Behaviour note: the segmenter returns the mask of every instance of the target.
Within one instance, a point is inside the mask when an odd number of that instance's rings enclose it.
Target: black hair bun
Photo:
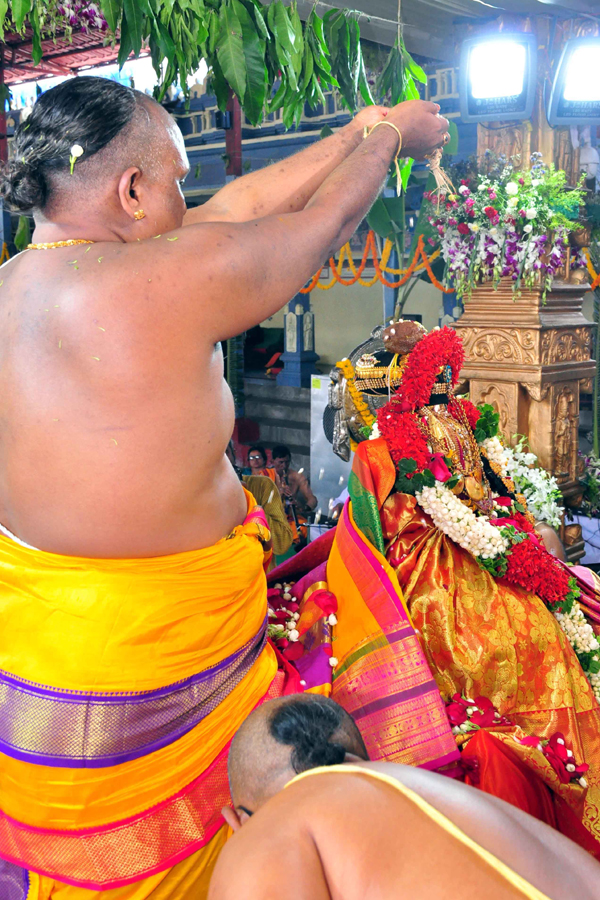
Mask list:
[[[3,168],[2,181],[0,187],[0,194],[8,207],[15,212],[28,212],[35,208],[43,208],[46,198],[46,181],[42,172],[37,170],[35,166],[30,165],[18,159],[13,159]]]
[[[132,120],[140,95],[129,88],[105,78],[90,76],[80,76],[68,80],[42,94],[35,103],[31,113],[16,131],[12,147],[13,157],[4,168],[0,185],[0,195],[13,210],[21,212],[44,207],[51,197],[54,186],[53,173],[69,171],[71,147],[78,143],[84,150],[83,162],[108,145]]]

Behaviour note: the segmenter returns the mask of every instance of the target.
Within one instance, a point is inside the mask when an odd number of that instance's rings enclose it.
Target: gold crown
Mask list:
[[[407,358],[394,355],[389,366],[383,366],[373,354],[367,353],[360,357],[355,366],[355,384],[357,389],[361,391],[378,390],[398,387],[402,379],[407,362]]]

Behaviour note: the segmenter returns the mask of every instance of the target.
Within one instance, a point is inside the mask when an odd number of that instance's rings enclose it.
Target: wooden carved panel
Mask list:
[[[581,362],[590,359],[592,343],[591,328],[582,326],[574,328],[562,329],[553,329],[545,331],[542,336],[541,347],[541,365],[563,362],[576,361]]]
[[[478,328],[468,327],[460,330],[461,336],[465,350],[465,363],[490,362],[510,362],[520,364],[533,365],[537,362],[536,343],[536,332],[532,330],[493,328]]]
[[[509,441],[518,430],[518,384],[503,383],[497,384],[486,381],[470,380],[470,400],[476,404],[486,403],[491,405],[499,415],[499,431]]]
[[[553,454],[553,473],[557,478],[574,480],[577,476],[578,432],[578,420],[579,416],[578,403],[578,384],[567,384],[557,387],[554,393],[552,412]]]

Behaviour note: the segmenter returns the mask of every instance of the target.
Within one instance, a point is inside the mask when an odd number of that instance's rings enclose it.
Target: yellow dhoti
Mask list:
[[[251,515],[231,536],[206,549],[161,558],[118,560],[69,558],[25,548],[0,536],[0,871],[16,883],[23,877],[23,898],[36,900],[104,897],[109,900],[205,897],[212,868],[226,832],[220,809],[230,800],[225,767],[228,743],[254,705],[279,692],[276,659],[266,640],[266,592],[261,539],[269,535],[258,514]]]

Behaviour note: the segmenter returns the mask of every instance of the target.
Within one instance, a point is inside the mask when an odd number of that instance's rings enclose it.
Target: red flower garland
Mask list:
[[[467,419],[470,427],[473,432],[481,415],[480,411],[470,400],[457,399],[453,398],[448,405],[448,409],[451,415],[457,420],[461,420],[461,409]]]
[[[517,584],[529,592],[537,594],[543,602],[551,606],[563,603],[570,589],[569,584],[569,576],[563,567],[542,547],[527,539],[513,546],[507,555],[507,568],[504,578],[512,584]]]
[[[406,458],[415,460],[417,466],[417,471],[421,472],[430,465],[431,455],[425,439],[418,426],[414,413],[398,411],[398,406],[393,399],[380,409],[378,416],[378,423],[380,435],[385,439],[391,456],[395,463]]]
[[[464,361],[464,353],[462,342],[454,330],[446,326],[443,328],[432,332],[420,340],[410,353],[408,361],[401,383],[395,396],[402,412],[414,411],[428,403],[435,382],[442,368],[447,365],[451,368],[453,387],[457,384],[460,371]]]

